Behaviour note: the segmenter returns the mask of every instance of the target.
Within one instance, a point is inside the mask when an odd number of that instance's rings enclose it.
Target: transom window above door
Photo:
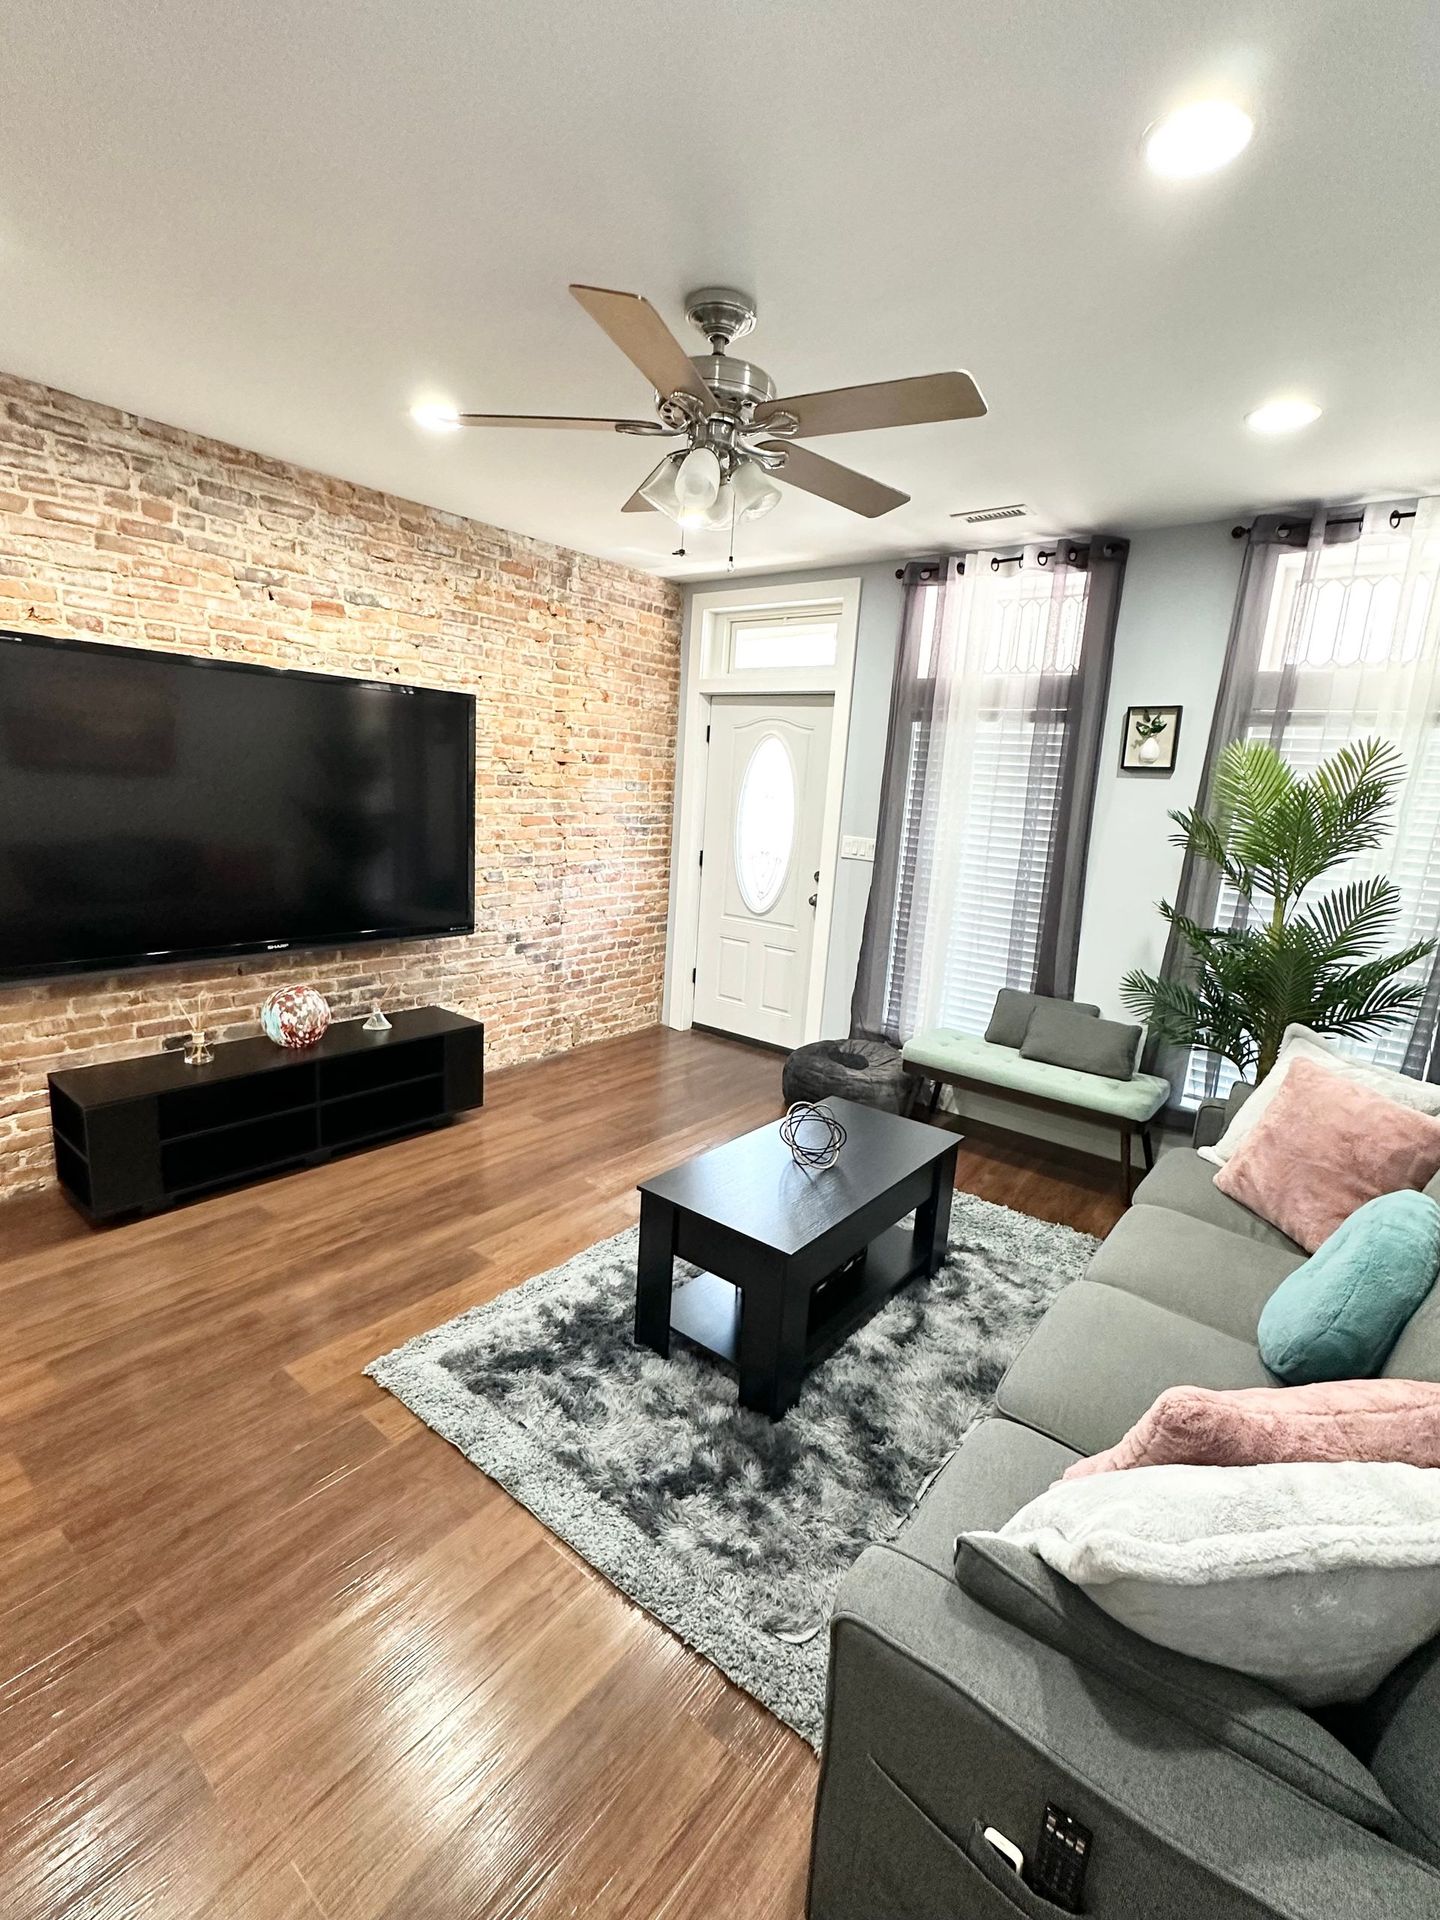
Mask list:
[[[736,584],[733,593],[698,594],[692,604],[691,659],[698,672],[698,689],[705,694],[834,690],[850,672],[859,602],[859,581],[828,581],[782,588],[770,583]]]
[[[723,671],[741,673],[789,668],[832,667],[836,661],[840,610],[792,612],[736,613],[725,622]]]

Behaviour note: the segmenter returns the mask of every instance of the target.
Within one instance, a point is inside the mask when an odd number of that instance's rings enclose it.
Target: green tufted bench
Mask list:
[[[1154,1167],[1154,1151],[1149,1127],[1169,1099],[1170,1083],[1162,1077],[1140,1073],[1125,1081],[1023,1058],[1018,1050],[951,1030],[937,1029],[916,1034],[902,1049],[903,1069],[934,1084],[929,1110],[933,1116],[944,1085],[1001,1095],[1038,1109],[1111,1123],[1119,1132],[1123,1190],[1128,1202],[1133,1188],[1132,1138],[1139,1134],[1146,1167]]]

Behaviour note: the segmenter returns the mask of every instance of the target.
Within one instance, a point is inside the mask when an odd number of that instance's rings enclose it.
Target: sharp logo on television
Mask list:
[[[0,631],[0,980],[184,961],[203,956],[432,937],[474,930],[474,698],[454,691],[391,685]]]

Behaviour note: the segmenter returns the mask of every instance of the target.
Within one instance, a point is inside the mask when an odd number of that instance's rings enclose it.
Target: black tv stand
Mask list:
[[[336,1155],[446,1122],[483,1101],[483,1025],[460,1014],[428,1007],[394,1013],[390,1030],[370,1031],[358,1020],[337,1024],[316,1044],[303,1050],[285,1050],[262,1038],[223,1043],[204,1066],[189,1067],[178,1050],[50,1074],[49,1092],[57,1176],[69,1198],[89,1220],[98,1222],[162,1210],[207,1192],[324,1161]]]

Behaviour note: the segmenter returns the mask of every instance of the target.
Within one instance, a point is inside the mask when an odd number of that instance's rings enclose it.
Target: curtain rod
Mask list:
[[[1082,542],[1068,546],[1065,556],[1067,564],[1075,565],[1091,551],[1092,542]],[[992,555],[990,561],[991,571],[998,571],[1003,564],[1024,565],[1025,553],[1023,549],[1020,553],[1005,555]],[[1041,548],[1035,555],[1036,562],[1043,567],[1058,553],[1059,548],[1045,549]],[[1100,557],[1107,559],[1114,557],[1118,547],[1112,542],[1106,542],[1099,547]]]
[[[997,572],[1003,564],[1024,565],[1025,555],[1023,550],[1018,553],[1003,555],[996,554],[990,557],[991,570]],[[1067,564],[1077,564],[1083,553],[1089,553],[1090,542],[1069,546],[1066,553]],[[1059,548],[1042,549],[1035,554],[1035,561],[1044,568],[1056,555]],[[920,572],[920,579],[928,579],[937,575],[941,567],[939,562],[926,565]],[[1113,543],[1107,542],[1100,548],[1101,558],[1112,559],[1117,549]],[[897,580],[903,579],[908,569],[901,566],[894,571]],[[955,563],[958,571],[964,573],[964,561],[957,558]]]
[[[1326,517],[1326,527],[1353,526],[1363,526],[1365,517],[1363,512],[1359,514]],[[1403,510],[1391,509],[1388,519],[1391,530],[1397,530],[1404,521],[1415,518],[1416,509]],[[1253,529],[1242,524],[1237,524],[1231,528],[1231,538],[1236,539],[1246,538]],[[1282,539],[1287,535],[1289,528],[1283,524],[1277,529]]]

